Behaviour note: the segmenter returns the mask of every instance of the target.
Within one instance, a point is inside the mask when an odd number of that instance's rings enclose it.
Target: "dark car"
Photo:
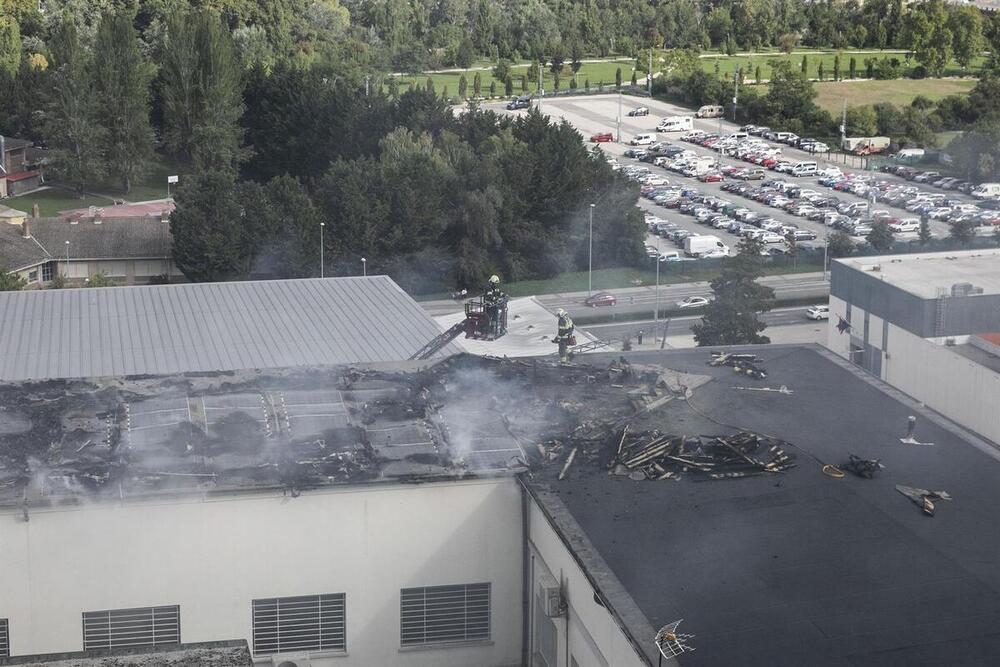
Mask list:
[[[645,107],[637,107],[639,108],[632,109],[626,114],[631,117],[642,116],[648,116],[649,113],[649,109]]]
[[[506,106],[507,110],[512,110],[525,109],[530,108],[531,104],[530,98],[525,96],[515,98],[509,102]]]
[[[585,301],[585,305],[590,307],[611,306],[615,306],[617,303],[617,299],[613,294],[606,292],[600,292],[588,297]]]

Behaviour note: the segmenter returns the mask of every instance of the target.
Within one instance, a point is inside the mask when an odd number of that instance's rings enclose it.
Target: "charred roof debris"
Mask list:
[[[615,455],[611,472],[648,480],[682,475],[718,479],[784,471],[793,465],[782,443],[747,432],[731,436],[665,435],[664,424],[656,422],[657,409],[674,400],[683,399],[710,378],[617,359],[609,363],[564,365],[543,359],[511,360],[459,355],[417,371],[400,366],[361,366],[113,379],[0,384],[0,503],[22,505],[172,492],[278,487],[295,496],[302,490],[330,484],[386,480],[425,481],[473,475],[528,471],[532,475],[566,477],[574,464],[602,467]]]
[[[466,475],[542,469],[551,462],[562,466],[573,447],[579,462],[604,462],[608,445],[625,423],[685,394],[709,379],[652,366],[637,366],[621,358],[606,365],[563,365],[543,360],[492,359],[458,355],[419,371],[397,366],[361,366],[150,377],[0,384],[0,503],[29,505],[104,497],[118,498],[154,493],[271,487],[296,495],[300,490],[336,483],[399,480],[422,481]]]

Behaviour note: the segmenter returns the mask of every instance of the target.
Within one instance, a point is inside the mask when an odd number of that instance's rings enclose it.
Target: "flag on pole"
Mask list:
[[[841,334],[852,331],[852,325],[842,317],[838,315],[838,322],[836,327]]]

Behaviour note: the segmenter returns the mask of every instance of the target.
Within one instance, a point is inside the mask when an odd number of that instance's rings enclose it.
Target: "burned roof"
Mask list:
[[[104,650],[97,650],[16,657],[7,659],[0,658],[0,665],[17,665],[21,667],[232,667],[252,667],[253,661],[246,640],[233,640],[169,645],[162,646]]]
[[[1000,649],[1000,569],[995,566],[1000,534],[995,528],[1000,491],[995,481],[1000,470],[997,450],[817,347],[769,346],[755,349],[769,376],[757,381],[726,366],[709,367],[705,350],[627,354],[631,364],[659,365],[711,378],[684,398],[616,424],[595,441],[564,440],[552,453],[554,465],[536,469],[525,485],[572,548],[606,604],[617,615],[650,664],[657,665],[656,630],[680,619],[694,649],[678,657],[681,665],[968,665],[989,663]],[[687,461],[711,468],[719,451],[704,447],[718,435],[727,439],[741,431],[780,441],[793,460],[783,472],[714,478]],[[659,437],[685,462],[667,477],[645,464],[624,466]],[[896,485],[947,492],[953,500],[939,501],[933,518]],[[849,472],[849,454],[880,462],[871,479]],[[903,444],[909,414],[917,416],[915,444]],[[615,458],[624,426],[629,425],[624,458]],[[578,453],[561,482],[558,478],[572,449]],[[740,463],[729,449],[720,457]],[[758,448],[750,458],[766,459]]]
[[[206,493],[237,489],[282,489],[292,494],[323,485],[382,481],[448,479],[522,471],[533,456],[525,451],[526,444],[587,432],[594,417],[628,416],[663,392],[654,387],[662,379],[655,373],[582,365],[567,369],[547,360],[520,361],[456,356],[418,371],[418,361],[388,366],[354,366],[148,377],[0,384],[0,504],[31,505],[168,493]],[[570,385],[579,387],[571,401],[563,394]],[[592,408],[587,399],[601,402],[601,409]]]
[[[333,278],[0,292],[0,381],[9,381],[226,371],[261,368],[306,367],[364,362],[388,362],[405,359],[442,332],[426,312],[387,276]]]

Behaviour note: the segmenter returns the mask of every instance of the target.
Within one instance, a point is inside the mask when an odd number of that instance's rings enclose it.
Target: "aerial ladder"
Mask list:
[[[457,323],[430,341],[411,356],[409,360],[424,360],[431,357],[464,333],[467,339],[494,341],[507,334],[508,297],[504,296],[494,303],[486,303],[483,297],[471,300],[465,303],[465,319]]]

